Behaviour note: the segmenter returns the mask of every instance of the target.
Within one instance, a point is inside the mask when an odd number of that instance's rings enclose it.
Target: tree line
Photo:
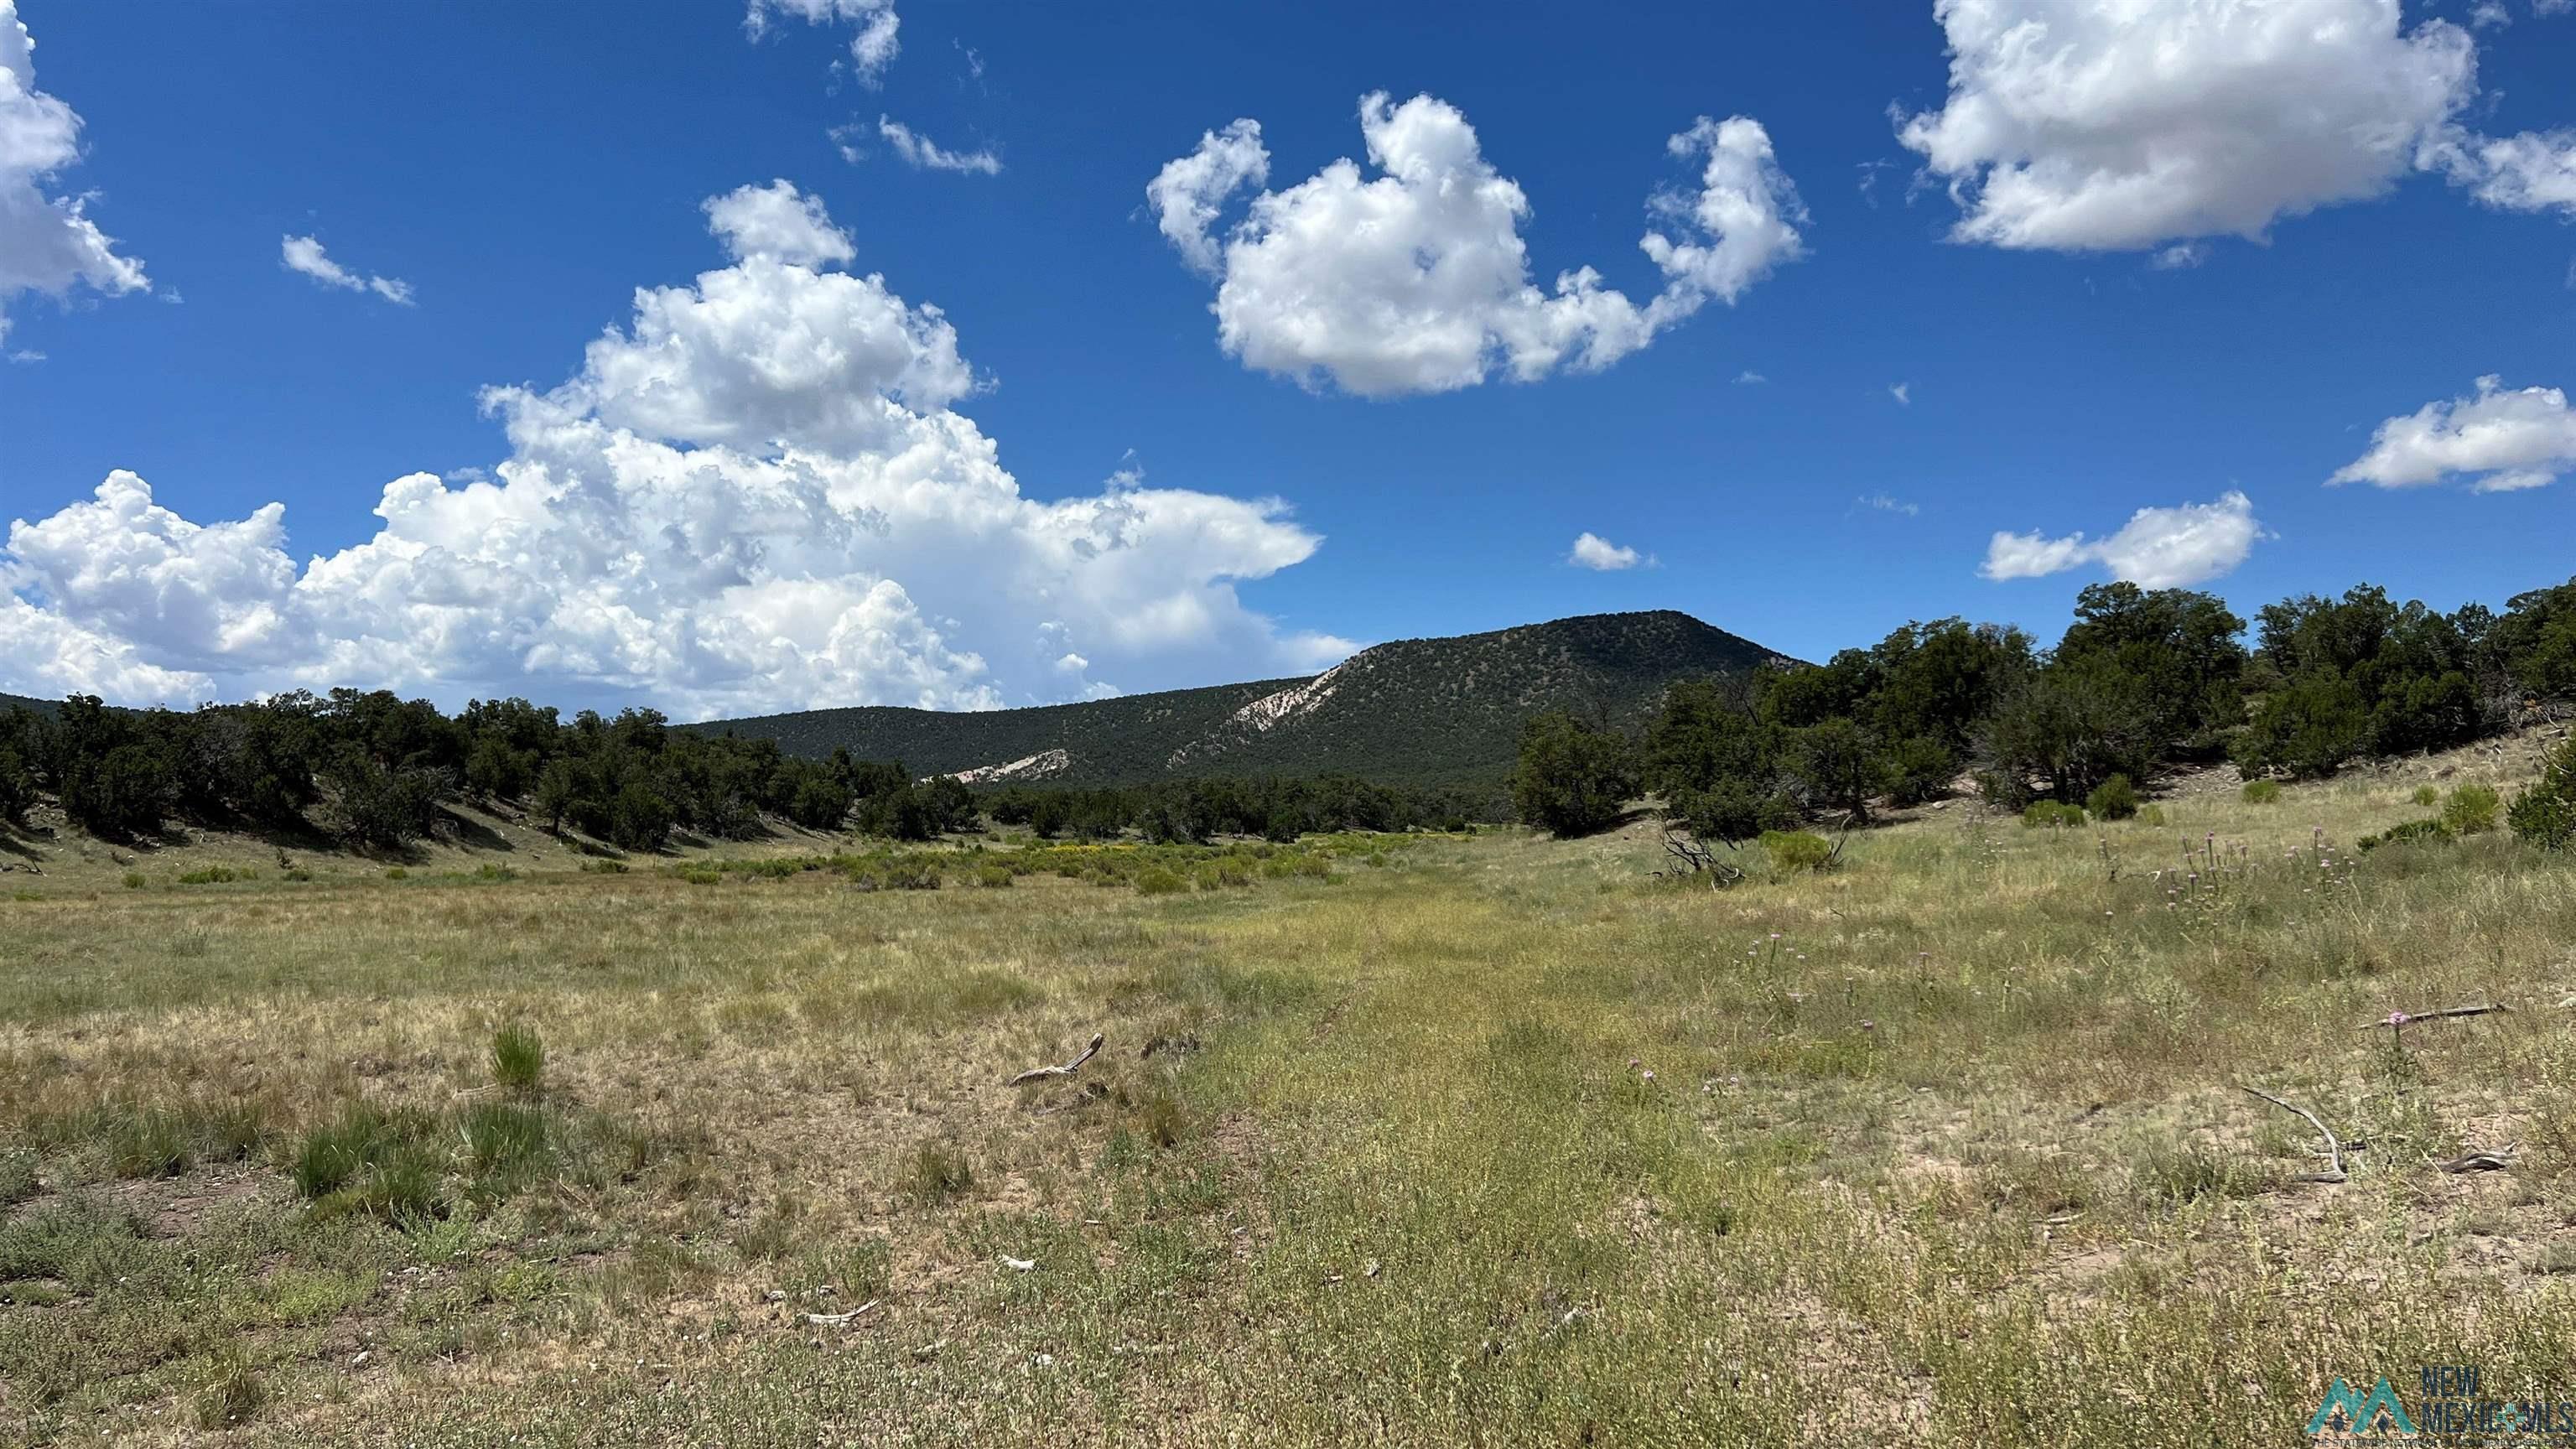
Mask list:
[[[211,827],[335,835],[363,849],[398,851],[445,828],[446,805],[467,802],[517,810],[554,832],[571,828],[629,851],[659,850],[679,831],[710,839],[753,838],[775,821],[917,841],[994,822],[1029,826],[1039,836],[1113,837],[1133,830],[1154,841],[1204,841],[1221,832],[1289,839],[1310,831],[1447,827],[1504,816],[1499,796],[1382,786],[1348,778],[1180,781],[1112,790],[1018,786],[979,792],[951,777],[914,779],[899,761],[792,757],[771,740],[673,729],[659,711],[637,707],[609,717],[584,709],[566,723],[556,710],[517,699],[471,702],[456,716],[388,692],[339,689],[182,711],[113,709],[92,696],[73,696],[50,716],[15,707],[0,716],[0,820],[19,822],[41,793],[51,795],[71,821],[104,838],[135,838],[182,819]]]
[[[1735,841],[1831,813],[1864,822],[1877,799],[1906,807],[1946,793],[1967,773],[1988,800],[2018,810],[2040,799],[2075,804],[2182,765],[2232,759],[2250,776],[2323,777],[2360,758],[2458,746],[2501,731],[2528,714],[2576,699],[2576,581],[2514,596],[2503,614],[2473,603],[2445,615],[2364,584],[2333,598],[2302,594],[2260,609],[2249,649],[2247,623],[2212,593],[2111,583],[2086,587],[2059,642],[2044,650],[2023,630],[1953,618],[1904,626],[1870,648],[1843,650],[1823,665],[1677,683],[1638,737],[1558,711],[1527,722],[1510,790],[1522,819],[1570,835],[1608,826],[1642,792],[1663,796],[1668,818],[1704,839]]]

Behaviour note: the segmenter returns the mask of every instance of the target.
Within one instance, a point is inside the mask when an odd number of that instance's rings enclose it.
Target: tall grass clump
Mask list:
[[[512,1021],[495,1032],[490,1049],[490,1064],[494,1082],[517,1093],[534,1094],[541,1088],[546,1058],[544,1043],[537,1030],[523,1023]]]
[[[2277,780],[2265,778],[2248,781],[2244,786],[2241,793],[2243,800],[2250,804],[2266,805],[2279,802],[2283,792],[2281,783]]]
[[[970,1190],[974,1182],[973,1166],[964,1152],[942,1141],[928,1140],[917,1145],[905,1158],[900,1169],[897,1186],[902,1195],[917,1205],[934,1206],[948,1201]]]

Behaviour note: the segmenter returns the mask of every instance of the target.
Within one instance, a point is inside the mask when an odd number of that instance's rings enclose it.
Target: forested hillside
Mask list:
[[[1267,681],[1038,708],[964,714],[889,708],[837,709],[716,722],[697,729],[774,740],[786,754],[818,758],[842,748],[859,757],[900,759],[921,775],[988,770],[987,783],[1128,784],[1192,777],[1307,776],[1342,773],[1403,785],[1492,784],[1509,773],[1523,721],[1536,712],[1560,708],[1595,723],[1626,729],[1643,723],[1676,679],[1743,675],[1764,665],[1797,662],[1676,611],[1583,616],[1482,634],[1380,644],[1311,679]]]

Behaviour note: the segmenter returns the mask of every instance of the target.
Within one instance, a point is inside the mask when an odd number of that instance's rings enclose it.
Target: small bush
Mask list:
[[[247,869],[237,871],[232,868],[218,865],[184,873],[176,877],[177,883],[186,885],[222,884],[254,879],[257,872]]]
[[[309,868],[301,867],[294,867],[284,870],[281,874],[281,878],[290,882],[311,882],[314,878],[313,872]]]
[[[145,878],[140,872],[130,871],[125,873],[122,879],[125,888],[131,890],[142,889],[146,883]]]
[[[2021,819],[2026,828],[2079,828],[2087,822],[2086,811],[2080,806],[2063,802],[2042,800],[2033,803],[2024,810]]]
[[[979,887],[989,889],[1011,888],[1014,884],[1014,874],[1008,866],[994,864],[988,864],[978,868],[975,878]]]
[[[1139,872],[1135,880],[1135,889],[1142,895],[1161,895],[1178,893],[1189,889],[1188,882],[1175,872],[1165,867],[1155,866]]]
[[[2551,851],[2576,848],[2576,739],[2571,739],[2553,755],[2540,780],[2516,796],[2507,819],[2515,834],[2526,842]]]
[[[2440,815],[2441,822],[2452,834],[2462,836],[2484,832],[2495,828],[2502,798],[2496,790],[2481,784],[2466,784],[2455,788]]]
[[[383,873],[384,879],[391,881],[399,881],[407,879],[408,873],[404,867],[400,866],[387,867]]]
[[[1833,845],[1823,837],[1809,832],[1766,831],[1758,838],[1775,871],[1783,874],[1824,869],[1833,857]]]
[[[2357,843],[2359,849],[2365,853],[2384,845],[2391,845],[2444,842],[2452,838],[2452,831],[2440,820],[2424,819],[2396,825],[2381,833],[2362,837]]]
[[[511,1022],[494,1033],[490,1050],[490,1063],[494,1081],[505,1088],[522,1093],[534,1093],[541,1087],[545,1063],[545,1048],[541,1037],[535,1029],[523,1023]]]
[[[963,1152],[940,1141],[924,1141],[916,1146],[905,1160],[899,1175],[898,1188],[908,1198],[920,1205],[929,1206],[943,1203],[970,1190],[974,1181],[971,1163]]]
[[[626,874],[629,870],[625,863],[613,860],[585,860],[580,866],[580,870],[585,873],[612,874]]]
[[[2244,802],[2252,804],[2273,804],[2279,801],[2283,792],[2281,783],[2277,780],[2265,778],[2248,781],[2241,792]]]
[[[2141,807],[2136,819],[2142,826],[2163,827],[2168,823],[2165,813],[2159,805],[2149,804]]]
[[[2135,787],[2126,774],[2114,774],[2091,792],[2086,802],[2086,810],[2097,819],[2106,821],[2123,820],[2136,816],[2141,806]]]
[[[2430,808],[2439,802],[2440,794],[2436,787],[2428,784],[2417,787],[2412,796],[2413,803],[2420,807]]]

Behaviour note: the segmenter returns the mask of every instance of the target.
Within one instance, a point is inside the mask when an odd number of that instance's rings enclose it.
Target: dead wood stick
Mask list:
[[[1060,1066],[1043,1066],[1025,1071],[1010,1079],[1008,1084],[1014,1086],[1041,1079],[1072,1076],[1102,1048],[1105,1033],[1095,1033],[1084,1051],[1069,1062]]]
[[[2457,1158],[2435,1163],[2440,1171],[2449,1174],[2459,1174],[2471,1172],[2509,1170],[2517,1147],[2510,1146],[2498,1151],[2473,1151]]]
[[[877,1300],[871,1300],[856,1309],[839,1314],[805,1313],[804,1318],[810,1324],[821,1326],[844,1326],[877,1307]]]
[[[2387,1027],[2394,1029],[2423,1020],[2444,1018],[2471,1017],[2493,1013],[2510,1013],[2514,1009],[2504,1003],[2432,1009],[2418,1012],[2396,1012],[2366,1024],[2358,1029],[2366,1031]]]
[[[2345,1183],[2349,1180],[2343,1164],[2340,1145],[2330,1128],[2312,1112],[2254,1087],[2243,1086],[2244,1091],[2305,1119],[2321,1133],[2327,1145],[2332,1167],[2331,1173],[2300,1174],[2293,1180],[2331,1184]]]

